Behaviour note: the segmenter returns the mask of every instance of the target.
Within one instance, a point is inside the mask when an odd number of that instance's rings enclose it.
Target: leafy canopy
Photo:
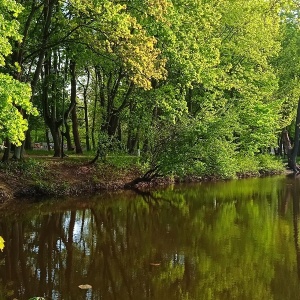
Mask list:
[[[30,101],[31,91],[29,85],[20,82],[14,79],[10,75],[4,74],[0,69],[0,139],[9,138],[11,142],[17,145],[21,145],[21,141],[25,139],[24,131],[26,131],[28,127],[28,122],[23,117],[22,113],[24,109],[29,114],[37,114],[37,111],[33,107]],[[12,49],[10,39],[18,40],[22,39],[18,32],[19,24],[14,18],[21,12],[21,6],[14,1],[4,0],[0,0],[0,7],[0,67],[5,65],[5,57],[11,53]]]
[[[72,4],[76,17],[74,17],[74,26],[83,23],[78,33],[73,36],[75,40],[84,38],[84,42],[90,50],[105,59],[105,65],[118,64],[122,69],[123,74],[136,85],[147,90],[151,89],[151,79],[159,80],[165,78],[166,74],[165,65],[165,60],[161,56],[161,51],[156,46],[157,42],[156,38],[147,34],[147,32],[138,21],[128,10],[126,5],[118,4],[112,1],[83,1],[73,0],[69,2]]]

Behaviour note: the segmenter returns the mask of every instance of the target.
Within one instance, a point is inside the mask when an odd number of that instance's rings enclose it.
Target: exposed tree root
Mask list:
[[[299,175],[300,173],[300,166],[298,165],[294,166],[293,168],[291,168],[296,175]]]
[[[130,189],[134,188],[137,184],[144,182],[150,182],[155,178],[161,177],[161,176],[158,171],[159,167],[157,166],[155,166],[155,167],[146,172],[145,174],[141,176],[136,178],[130,182],[125,184],[124,187],[126,189]]]

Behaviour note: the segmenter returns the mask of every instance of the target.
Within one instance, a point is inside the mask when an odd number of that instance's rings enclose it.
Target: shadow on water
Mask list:
[[[4,250],[0,255],[0,299],[28,299],[37,295],[48,299],[128,299],[139,300],[240,299],[300,299],[300,247],[299,242],[300,178],[280,177],[240,180],[226,182],[180,185],[149,192],[137,192],[125,191],[121,193],[100,195],[87,199],[52,200],[29,204],[15,209],[0,211],[0,234],[6,242]]]

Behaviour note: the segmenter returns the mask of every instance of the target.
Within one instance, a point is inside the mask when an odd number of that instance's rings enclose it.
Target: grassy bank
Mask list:
[[[147,171],[147,165],[141,162],[139,157],[126,155],[109,155],[104,163],[102,160],[90,165],[90,161],[93,159],[94,153],[88,153],[84,155],[76,155],[70,152],[66,158],[53,158],[53,153],[39,150],[37,151],[28,152],[23,160],[19,161],[10,161],[6,163],[0,163],[0,198],[2,202],[8,199],[23,197],[59,196],[76,195],[87,193],[91,194],[103,190],[114,190],[123,189],[125,184]],[[277,174],[284,171],[282,161],[273,158],[269,156],[262,156],[251,159],[246,159],[241,157],[234,167],[236,171],[236,177],[255,176],[259,176],[262,174]],[[153,184],[165,184],[171,181],[195,181],[215,179],[228,179],[215,174],[197,173],[191,173],[184,176],[179,176],[175,173],[172,176],[161,178]]]

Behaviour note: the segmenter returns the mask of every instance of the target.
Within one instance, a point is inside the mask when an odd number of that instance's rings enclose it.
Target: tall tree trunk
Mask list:
[[[51,73],[50,75],[51,63],[51,56],[50,53],[46,60],[45,58],[44,67],[43,90],[42,98],[43,104],[44,119],[51,132],[53,140],[54,146],[54,157],[61,157],[61,134],[59,128],[61,124],[56,119],[56,110],[55,87],[53,86],[55,83],[51,84],[50,79]],[[50,105],[49,100],[49,91],[53,92],[52,93],[52,97],[54,101]],[[55,69],[58,66],[54,65]],[[51,86],[51,91],[50,89]]]
[[[58,125],[56,121],[55,124],[54,122],[50,128],[50,130],[52,135],[54,147],[54,152],[53,156],[56,157],[60,157],[61,155],[61,133]]]
[[[42,37],[42,45],[39,52],[38,61],[34,74],[31,84],[32,92],[32,96],[34,96],[39,77],[41,73],[45,56],[46,52],[46,46],[48,42],[50,35],[49,30],[52,19],[54,8],[57,2],[57,0],[50,0],[46,1],[43,9],[44,21],[44,25]]]
[[[90,73],[88,69],[88,68],[86,69],[87,75],[87,82],[85,86],[84,87],[84,92],[83,96],[84,100],[84,110],[85,128],[86,146],[86,150],[89,151],[90,151],[90,146],[89,129],[89,124],[88,111],[88,107],[87,94],[89,86],[90,78]]]
[[[79,134],[78,125],[78,121],[76,109],[76,105],[75,107],[72,111],[72,126],[74,141],[76,154],[81,154],[83,153],[81,144]]]
[[[73,145],[72,144],[70,132],[70,127],[67,122],[66,120],[65,125],[65,130],[64,137],[66,138],[67,144],[67,150],[69,151],[73,151],[74,149]]]
[[[31,130],[27,130],[26,134],[25,143],[24,148],[25,146],[25,150],[32,150],[32,141],[31,134]]]
[[[72,118],[72,125],[74,141],[75,146],[77,155],[78,154],[82,154],[83,153],[80,140],[78,126],[78,121],[76,107],[76,76],[75,72],[76,66],[76,62],[71,60],[70,63],[71,83],[71,103],[75,104],[74,105],[74,109],[73,107],[71,114]]]
[[[4,145],[5,146],[4,151],[3,157],[2,158],[2,162],[8,161],[9,160],[10,152],[11,144],[8,138],[6,138]]]
[[[16,160],[20,160],[22,157],[24,146],[24,141],[21,146],[16,146],[14,149],[14,153],[12,157],[12,158]]]
[[[117,129],[119,125],[119,117],[118,112],[117,110],[113,110],[111,113],[111,114],[108,121],[108,125],[107,132],[109,136],[114,136],[116,135]]]
[[[300,100],[299,98],[298,103],[297,112],[295,128],[294,143],[294,145],[291,157],[293,167],[297,165],[297,157],[299,149],[299,145],[300,129]],[[299,168],[297,166],[298,170],[299,172]]]
[[[48,151],[52,150],[51,149],[50,141],[49,134],[49,128],[46,128],[45,134],[46,140]]]
[[[96,93],[94,101],[93,113],[92,120],[92,127],[91,131],[92,145],[94,151],[96,149],[95,134],[96,118],[97,101],[98,97],[97,93]]]
[[[288,167],[292,169],[294,169],[296,165],[296,163],[292,161],[292,154],[293,148],[290,140],[288,131],[285,128],[282,132],[282,139],[284,147],[284,150],[287,156],[288,160]]]
[[[294,143],[293,147],[292,145],[289,136],[288,131],[286,130],[285,129],[282,133],[282,138],[286,154],[287,154],[288,162],[288,167],[292,169],[295,173],[299,173],[300,169],[297,164],[297,156],[299,148],[300,125],[300,98],[298,102],[296,121],[295,128]]]
[[[138,133],[135,133],[131,130],[129,130],[128,134],[127,145],[127,149],[129,154],[133,154],[137,148],[138,140]]]

